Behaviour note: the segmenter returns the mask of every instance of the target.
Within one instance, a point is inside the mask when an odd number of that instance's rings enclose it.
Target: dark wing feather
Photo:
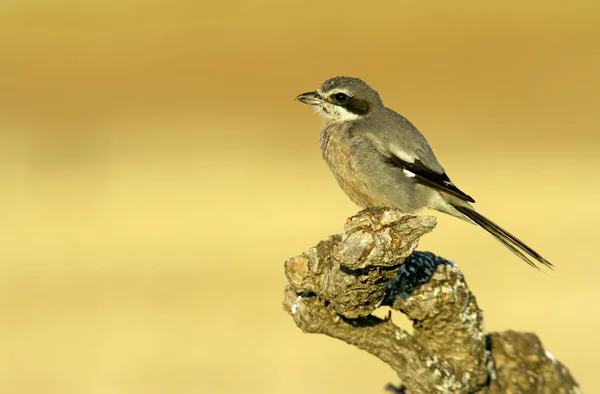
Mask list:
[[[459,189],[453,184],[445,173],[440,173],[433,171],[418,160],[415,160],[414,163],[407,162],[401,159],[392,153],[390,156],[390,163],[414,174],[414,179],[420,183],[434,188],[468,202],[475,203],[474,199]]]

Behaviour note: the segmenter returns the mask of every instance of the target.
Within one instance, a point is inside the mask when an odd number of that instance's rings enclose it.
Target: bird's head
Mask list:
[[[327,121],[352,121],[369,115],[383,105],[378,93],[367,84],[360,79],[351,77],[338,76],[327,80],[320,85],[317,91],[304,93],[297,96],[296,100],[316,107],[316,111]]]

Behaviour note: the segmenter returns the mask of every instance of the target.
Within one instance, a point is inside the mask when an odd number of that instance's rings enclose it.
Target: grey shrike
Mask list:
[[[424,208],[433,209],[478,225],[483,228],[514,253],[534,268],[538,268],[534,260],[552,269],[552,264],[520,240],[477,212],[470,204],[475,200],[460,190],[452,183],[424,137],[411,122],[383,104],[379,94],[363,81],[357,78],[338,76],[323,82],[316,91],[300,94],[295,100],[314,106],[323,120],[320,133],[320,143],[323,156],[340,186],[352,201],[363,208],[377,206],[393,207],[405,212],[412,212]]]

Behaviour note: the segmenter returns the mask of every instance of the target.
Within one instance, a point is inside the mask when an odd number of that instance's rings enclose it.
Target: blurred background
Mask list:
[[[598,276],[600,137],[600,3],[596,1],[480,1],[296,2],[262,1],[202,2],[188,1],[102,2],[4,0],[0,6],[0,240],[0,392],[5,393],[377,393],[396,378],[392,370],[372,356],[331,338],[302,334],[282,308],[284,285],[283,262],[343,228],[345,219],[358,211],[336,184],[320,155],[318,141],[319,119],[312,109],[292,100],[297,94],[314,89],[324,80],[335,75],[360,76],[380,92],[386,104],[409,118],[427,137],[454,182],[478,201],[477,209],[521,237],[556,265],[555,272],[536,273],[480,229],[439,214],[437,230],[423,238],[419,247],[458,262],[477,298],[489,331],[512,329],[537,333],[549,351],[565,364],[588,393],[600,391],[596,370],[600,327]],[[408,327],[402,316],[394,313],[394,320]]]

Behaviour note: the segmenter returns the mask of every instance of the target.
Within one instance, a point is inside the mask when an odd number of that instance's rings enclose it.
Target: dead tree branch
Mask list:
[[[354,345],[380,358],[395,370],[403,384],[395,392],[418,393],[579,393],[579,388],[567,369],[546,351],[535,334],[511,332],[489,333],[484,332],[482,313],[462,274],[454,264],[430,253],[414,251],[420,237],[435,228],[435,218],[427,216],[406,215],[392,209],[374,208],[362,211],[348,220],[343,234],[333,235],[302,254],[286,261],[285,270],[289,283],[285,291],[284,307],[303,331],[311,333],[322,333]],[[413,321],[413,335],[393,324],[390,318],[381,319],[370,314],[382,304],[405,314]]]

